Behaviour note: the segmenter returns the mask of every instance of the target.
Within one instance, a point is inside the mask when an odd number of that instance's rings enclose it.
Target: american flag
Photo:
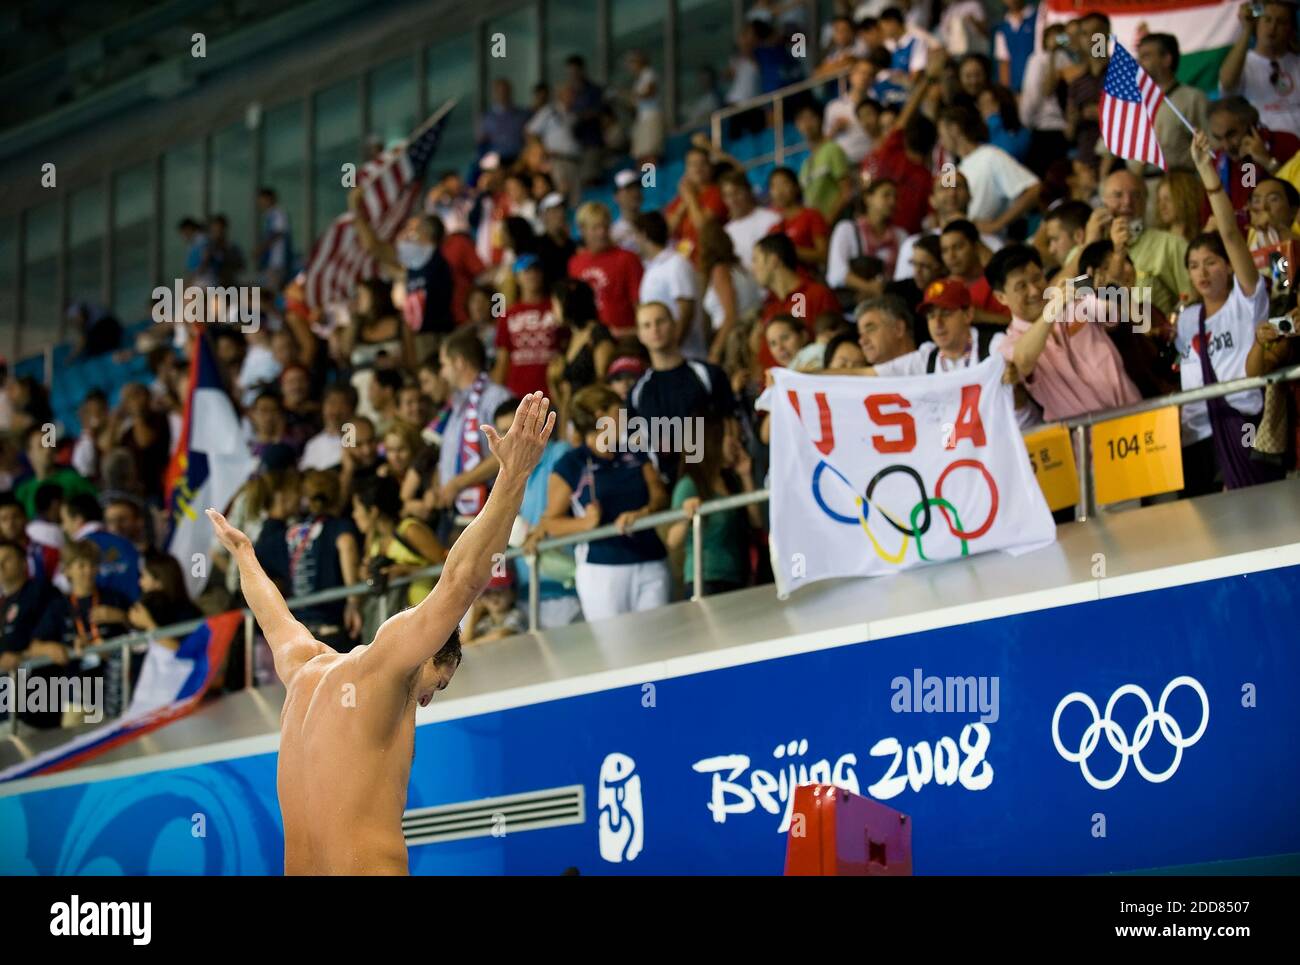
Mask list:
[[[1166,161],[1155,133],[1154,118],[1164,99],[1164,92],[1121,44],[1116,41],[1105,75],[1099,106],[1101,136],[1107,148],[1118,158],[1141,161],[1166,170]]]
[[[391,242],[409,216],[420,194],[424,172],[437,147],[455,100],[449,100],[406,141],[389,149],[362,167],[357,184],[362,190],[363,207],[379,240]],[[378,264],[363,248],[353,224],[353,215],[348,211],[336,219],[313,246],[304,274],[306,303],[311,309],[349,299],[358,281],[378,274]]]

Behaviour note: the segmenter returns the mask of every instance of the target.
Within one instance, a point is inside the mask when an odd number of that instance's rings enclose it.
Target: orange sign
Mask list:
[[[1097,503],[1103,505],[1182,489],[1184,484],[1178,407],[1173,406],[1097,424],[1091,430],[1093,468]]]
[[[1055,511],[1077,504],[1079,495],[1077,471],[1068,429],[1054,424],[1026,435],[1024,439],[1034,473],[1050,509]]]

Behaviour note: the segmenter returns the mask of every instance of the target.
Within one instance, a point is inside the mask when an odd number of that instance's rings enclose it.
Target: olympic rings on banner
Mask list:
[[[861,526],[868,536],[878,556],[887,562],[897,565],[902,563],[906,555],[908,543],[908,535],[904,535],[901,547],[896,555],[891,556],[884,551],[867,525],[866,502],[862,497],[858,497],[858,502]],[[879,512],[897,528],[901,528],[882,510]]]
[[[905,536],[913,536],[917,538],[927,532],[931,524],[930,504],[926,497],[925,485],[919,473],[910,466],[895,463],[880,470],[867,485],[865,496],[867,503],[871,503],[873,494],[879,482],[890,474],[901,472],[910,476],[916,484],[922,501],[916,505],[924,508],[924,520],[919,530],[916,529],[915,513],[913,513],[912,528],[907,529],[882,512],[893,527]]]
[[[853,488],[846,477],[823,459],[818,464],[813,474],[811,482],[812,493],[815,500],[820,509],[835,521],[849,525],[854,525],[859,521],[855,518],[843,515],[832,510],[824,500],[820,491],[820,482],[823,471],[828,469],[838,477],[851,492]]]
[[[944,480],[952,470],[961,467],[977,468],[983,475],[990,489],[991,505],[988,516],[981,526],[969,533],[953,527],[953,520],[948,519],[949,528],[952,535],[963,540],[974,540],[984,535],[991,527],[996,517],[999,505],[999,496],[997,486],[989,470],[979,461],[972,459],[959,459],[950,464],[940,475],[936,484],[935,499],[941,499]],[[956,520],[957,527],[961,527],[961,520]],[[947,513],[941,505],[941,509],[947,519]]]
[[[949,502],[938,497],[925,499],[916,505],[911,512],[911,519],[914,531],[918,513],[924,508],[928,513],[930,505],[938,505],[941,509],[945,508],[952,513],[958,527],[963,525],[955,507]],[[928,557],[924,554],[919,532],[916,536],[917,550],[918,554],[922,560],[929,561]],[[967,539],[961,537],[961,557],[969,556],[969,548]]]

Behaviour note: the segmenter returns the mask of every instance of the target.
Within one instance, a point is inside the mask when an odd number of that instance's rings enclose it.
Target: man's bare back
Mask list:
[[[278,590],[259,565],[248,538],[212,509],[208,511],[218,538],[239,565],[244,595],[272,650],[277,671],[287,690],[282,712],[277,784],[285,832],[285,874],[407,874],[408,860],[401,824],[413,755],[416,710],[448,685],[460,662],[458,623],[491,577],[493,557],[503,551],[522,498],[527,477],[540,458],[556,418],[539,392],[522,400],[512,428],[504,438],[484,426],[490,447],[502,465],[486,506],[453,546],[436,587],[421,603],[390,618],[379,629],[372,644],[341,654],[316,640],[290,614]]]

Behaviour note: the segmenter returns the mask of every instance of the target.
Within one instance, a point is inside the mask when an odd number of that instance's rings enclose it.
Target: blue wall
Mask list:
[[[947,737],[962,745],[958,780],[872,792],[912,817],[916,873],[1104,872],[1300,851],[1300,782],[1295,765],[1300,742],[1300,661],[1293,628],[1298,566],[805,654],[656,682],[652,692],[635,686],[419,727],[409,806],[420,807],[580,783],[587,789],[587,821],[582,825],[413,848],[413,873],[556,873],[573,864],[586,873],[780,873],[784,855],[783,817],[792,762],[798,778],[833,770],[865,791],[889,773],[895,754],[881,742],[894,737],[903,749]],[[273,754],[71,787],[0,799],[0,871],[7,873],[277,873],[282,869]],[[1167,684],[1190,675],[1204,688],[1209,722],[1165,782],[1149,782],[1131,759],[1115,787],[1099,791],[1053,746],[1052,716],[1066,695],[1083,691],[1103,710],[1118,687],[1137,684],[1157,705]],[[631,757],[639,778],[644,849],[633,861],[607,863],[597,851],[601,766],[614,752]],[[977,713],[895,713],[891,681],[919,669],[926,675],[998,677],[999,718],[981,725]],[[1193,688],[1179,686],[1167,699],[1171,722],[1151,720],[1141,762],[1156,776],[1174,762],[1165,732],[1192,738],[1204,710]],[[1135,740],[1144,711],[1139,697],[1121,697],[1111,715],[1127,740]],[[1073,752],[1091,717],[1075,702],[1060,715],[1061,742]],[[1099,781],[1115,773],[1122,759],[1102,735],[1087,762]],[[756,770],[771,775],[770,814],[753,790]],[[701,773],[697,762],[738,754],[720,773]],[[191,837],[191,816],[207,815],[207,838]],[[723,806],[750,810],[713,813],[715,785]],[[984,754],[966,752],[987,735]],[[907,776],[907,752],[897,774]]]

